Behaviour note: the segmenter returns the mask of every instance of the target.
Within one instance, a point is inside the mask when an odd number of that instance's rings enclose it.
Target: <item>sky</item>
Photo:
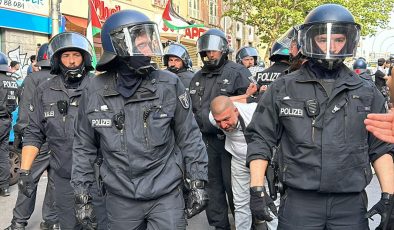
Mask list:
[[[379,29],[375,36],[371,37],[366,37],[365,40],[361,40],[361,47],[357,48],[361,50],[358,51],[359,55],[359,56],[363,56],[369,59],[369,57],[373,59],[375,59],[373,55],[369,55],[374,52],[379,53],[383,53],[387,52],[393,54],[394,54],[394,10],[391,14],[391,20],[389,24],[387,29]],[[373,61],[375,60],[371,60],[369,61]]]

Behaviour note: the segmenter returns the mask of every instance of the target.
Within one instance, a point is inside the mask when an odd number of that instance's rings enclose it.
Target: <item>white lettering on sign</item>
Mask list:
[[[288,116],[303,117],[303,111],[302,109],[292,108],[280,108],[280,116]]]
[[[49,0],[0,0],[0,8],[4,8],[14,10],[40,15],[47,16],[49,16]]]
[[[98,118],[100,119],[92,119],[91,124],[91,125],[93,128],[96,127],[111,127],[112,125],[112,120],[110,119],[102,119]]]

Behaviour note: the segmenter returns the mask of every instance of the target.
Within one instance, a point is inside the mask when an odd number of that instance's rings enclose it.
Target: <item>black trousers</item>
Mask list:
[[[15,207],[13,210],[13,218],[12,222],[15,223],[27,224],[27,222],[30,218],[34,210],[36,201],[37,187],[40,179],[43,173],[47,170],[48,174],[48,181],[45,195],[42,208],[42,214],[43,220],[50,224],[54,224],[58,222],[57,217],[55,203],[55,188],[53,178],[54,171],[50,168],[49,163],[50,153],[40,153],[37,157],[33,163],[31,170],[31,174],[35,183],[35,187],[31,197],[27,197],[19,191]]]
[[[210,225],[214,226],[218,229],[230,229],[230,225],[228,217],[228,207],[227,202],[229,203],[231,211],[234,217],[234,207],[231,183],[231,154],[224,149],[224,138],[220,139],[215,135],[204,135],[203,139],[207,147],[208,157],[208,181],[209,179],[207,190],[209,196],[209,200],[206,212],[207,218]]]
[[[278,230],[369,230],[368,221],[364,216],[367,211],[367,207],[368,203],[365,191],[358,193],[320,193],[313,191],[298,190],[296,189],[288,188],[285,193],[281,198],[278,220],[279,219]]]
[[[182,189],[178,188],[170,193],[153,200],[136,200],[108,193],[106,202],[107,206],[108,220],[108,230],[186,230],[186,222],[184,208],[184,202]]]
[[[0,120],[0,188],[8,188],[9,186],[10,169],[9,152],[9,135],[11,128],[11,119],[9,118],[1,117]]]
[[[55,191],[55,198],[59,222],[61,230],[83,230],[82,225],[79,224],[75,216],[75,212],[74,191],[70,183],[70,178],[65,178],[61,177],[56,173],[54,173]],[[105,201],[105,197],[97,197],[97,189],[94,184],[93,184],[89,191],[93,198],[92,202],[98,225],[98,230],[102,230],[107,229],[107,218]]]

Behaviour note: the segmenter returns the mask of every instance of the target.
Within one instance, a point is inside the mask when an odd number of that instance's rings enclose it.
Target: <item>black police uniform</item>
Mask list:
[[[123,97],[116,89],[117,75],[112,72],[106,72],[92,79],[91,83],[84,93],[79,110],[76,137],[74,141],[72,185],[77,193],[88,194],[89,187],[94,181],[93,171],[90,163],[95,160],[98,149],[102,151],[103,161],[100,170],[101,175],[107,194],[107,210],[109,221],[108,229],[169,229],[185,229],[186,224],[182,191],[183,177],[193,180],[207,181],[207,153],[191,110],[189,98],[183,85],[175,74],[165,71],[157,70],[143,77],[141,84],[133,95],[127,98]]]
[[[279,209],[279,224],[278,229],[304,230],[321,229],[368,229],[368,220],[364,218],[367,206],[366,195],[364,190],[372,178],[370,163],[389,151],[393,146],[379,140],[365,130],[364,121],[368,113],[380,113],[385,112],[385,103],[384,99],[374,86],[359,77],[344,65],[340,65],[338,76],[334,83],[331,93],[325,90],[321,83],[321,76],[314,75],[309,64],[304,64],[301,69],[280,78],[272,84],[259,103],[253,118],[245,133],[251,137],[248,141],[247,164],[256,159],[270,160],[272,147],[279,145],[278,160],[280,168],[279,179],[287,188]],[[321,215],[327,218],[320,219]]]
[[[43,204],[42,211],[43,220],[47,223],[51,225],[58,223],[55,205],[55,200],[53,175],[54,171],[49,166],[49,160],[50,156],[47,141],[41,147],[40,152],[34,161],[31,169],[30,169],[35,186],[37,186],[40,178],[45,171],[48,171],[48,181]],[[50,69],[44,69],[32,73],[24,79],[23,86],[19,103],[19,113],[17,121],[14,127],[15,135],[22,137],[24,128],[28,125],[28,113],[32,110],[31,103],[34,96],[34,92],[39,84],[52,78],[53,77],[50,73]],[[13,210],[13,216],[12,223],[17,223],[26,225],[34,210],[36,198],[36,190],[35,188],[30,198],[26,196],[19,191],[15,206]]]
[[[8,76],[3,73],[0,73],[0,188],[8,188],[9,186],[10,169],[9,152],[9,134],[11,129],[11,125],[12,117],[11,113],[15,110],[17,103],[18,87],[16,81],[12,78]]]
[[[67,89],[62,76],[58,75],[39,85],[35,92],[32,104],[31,113],[29,113],[29,125],[25,128],[24,133],[23,146],[34,146],[40,149],[45,140],[48,142],[51,152],[51,156],[49,160],[51,168],[55,171],[54,176],[54,181],[56,190],[55,194],[55,198],[58,217],[61,229],[83,229],[75,218],[74,209],[74,192],[70,184],[72,159],[72,148],[74,137],[74,124],[78,109],[79,103],[83,90],[89,83],[91,75],[85,76],[77,89]],[[99,228],[106,229],[106,220],[105,211],[102,200],[97,199],[93,199],[93,203],[98,220]],[[92,188],[93,192],[98,191]]]
[[[248,79],[251,75],[250,71],[242,65],[229,61],[225,61],[223,65],[212,70],[204,67],[195,74],[190,84],[190,94],[192,101],[193,111],[197,122],[203,135],[203,139],[207,147],[209,165],[208,166],[209,179],[207,191],[210,199],[206,211],[207,217],[210,225],[220,228],[226,229],[230,228],[228,217],[228,209],[226,197],[226,192],[232,213],[234,209],[231,185],[231,155],[224,149],[224,134],[210,123],[209,118],[210,103],[215,97],[220,95],[233,96],[244,94],[250,83]]]
[[[182,68],[176,73],[179,77],[181,81],[185,87],[188,92],[189,92],[189,88],[192,77],[193,79],[194,74],[193,72],[186,69],[187,68]]]

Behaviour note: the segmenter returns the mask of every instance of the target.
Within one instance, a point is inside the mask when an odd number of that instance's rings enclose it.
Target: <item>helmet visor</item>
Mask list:
[[[197,42],[197,48],[199,53],[205,51],[221,51],[221,52],[225,50],[227,46],[227,41],[221,37],[216,35],[204,35],[200,37]]]
[[[121,28],[112,32],[110,36],[115,50],[117,55],[122,57],[135,56],[150,56],[148,57],[157,56],[162,56],[163,54],[162,46],[158,29],[156,24],[143,24],[141,25],[135,25]]]
[[[172,44],[168,46],[164,49],[164,55],[167,56],[174,56],[179,58],[183,60],[184,62],[188,57],[186,50],[182,47],[178,45]]]
[[[327,23],[323,24],[319,24],[305,25],[300,31],[299,36],[299,40],[301,44],[301,51],[303,55],[314,58],[323,59],[340,59],[348,57],[354,56],[358,42],[359,38],[359,33],[360,29],[357,24],[340,24]]]
[[[252,47],[246,47],[239,51],[239,57],[242,59],[249,56],[254,57],[258,57],[258,53],[256,49]]]
[[[70,50],[77,49],[85,51],[88,55],[92,56],[92,47],[89,41],[82,35],[78,33],[70,32],[64,32],[66,33],[61,33],[52,38],[49,43],[48,46],[47,52],[49,57],[53,57],[53,55],[64,50]]]

